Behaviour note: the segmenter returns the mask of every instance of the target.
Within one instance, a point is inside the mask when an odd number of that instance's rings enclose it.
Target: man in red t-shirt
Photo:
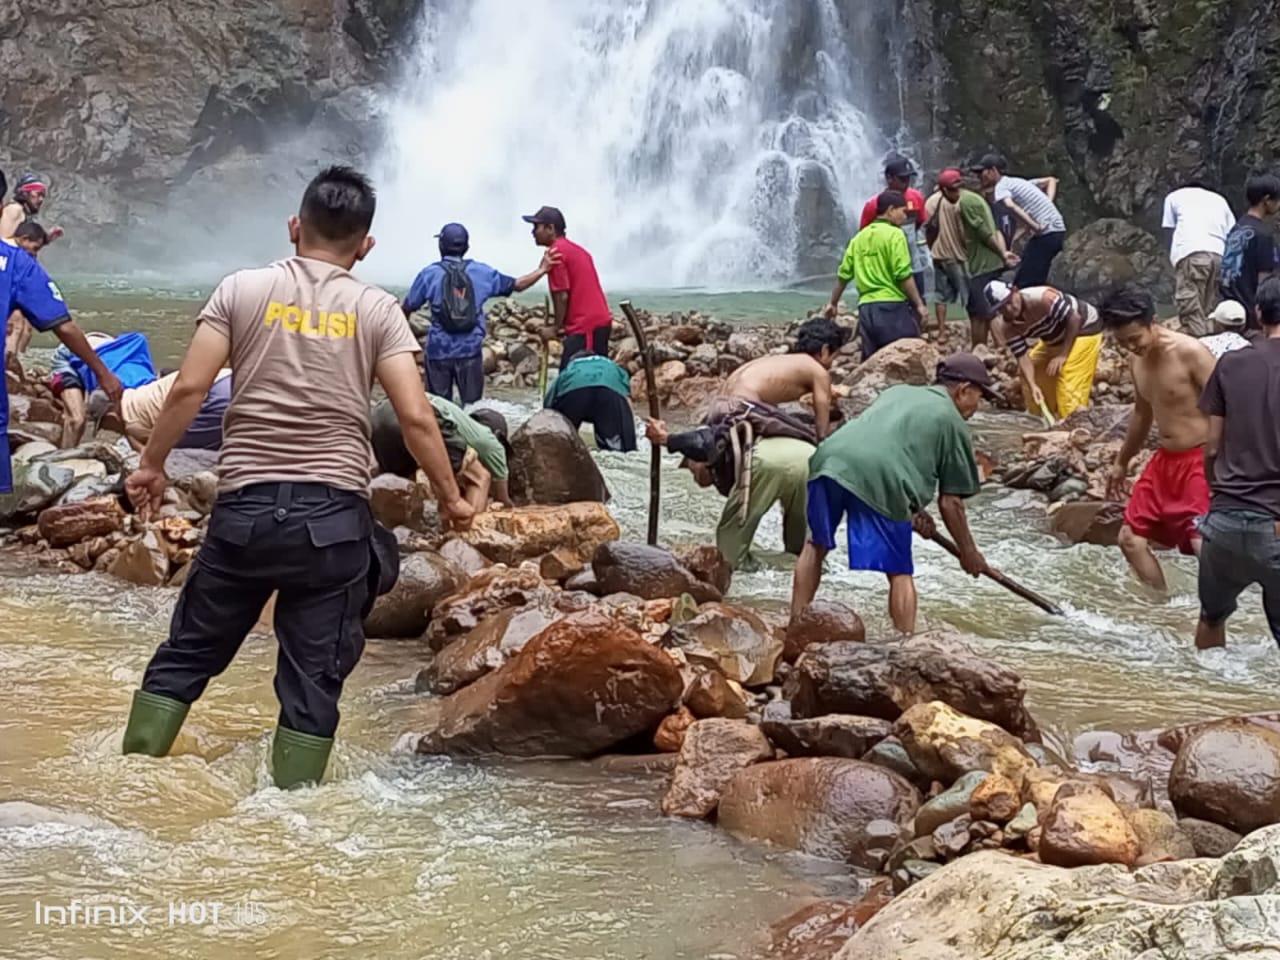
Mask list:
[[[887,189],[904,193],[907,205],[907,218],[901,227],[907,238],[912,264],[912,271],[918,291],[924,298],[932,269],[932,260],[925,240],[923,228],[926,222],[925,199],[921,193],[910,185],[916,173],[911,161],[905,157],[893,155],[886,162],[884,172]],[[863,209],[860,222],[860,229],[864,229],[877,218],[877,195],[869,199]]]
[[[536,244],[556,251],[560,259],[547,276],[554,309],[554,322],[545,335],[562,338],[561,370],[576,354],[586,351],[607,357],[612,318],[592,257],[584,248],[565,237],[565,220],[560,210],[546,205],[534,214],[521,217],[524,221],[533,225],[532,233]]]

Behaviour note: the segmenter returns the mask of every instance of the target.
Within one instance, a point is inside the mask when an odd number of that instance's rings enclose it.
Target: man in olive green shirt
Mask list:
[[[864,361],[880,349],[899,339],[918,336],[928,313],[913,276],[910,251],[902,226],[907,217],[907,200],[902,192],[887,189],[877,197],[877,218],[857,233],[850,242],[838,271],[831,299],[824,312],[828,318],[834,318],[841,298],[849,282],[855,281],[859,296],[859,333]]]
[[[982,398],[997,399],[984,363],[972,354],[954,354],[938,364],[936,386],[897,385],[886,390],[859,418],[845,425],[820,444],[810,462],[807,510],[810,537],[796,565],[790,613],[796,617],[812,602],[820,582],[824,558],[835,546],[835,533],[846,514],[850,569],[879,571],[888,575],[890,616],[896,628],[905,635],[915,631],[917,603],[911,541],[913,529],[927,537],[934,535],[934,522],[924,509],[937,492],[942,519],[960,547],[962,569],[974,577],[989,569],[969,530],[963,500],[979,492],[980,478],[966,421],[976,412]]]
[[[971,327],[971,341],[974,346],[987,343],[991,316],[984,295],[986,284],[1000,277],[1005,269],[1017,266],[1019,258],[1007,248],[1002,234],[997,228],[990,205],[983,196],[962,186],[960,180],[948,176],[945,187],[940,183],[940,189],[946,201],[958,206],[963,225],[969,283],[967,310]]]

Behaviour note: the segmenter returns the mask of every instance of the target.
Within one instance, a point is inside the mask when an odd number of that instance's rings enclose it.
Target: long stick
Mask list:
[[[549,342],[544,339],[541,344],[539,373],[538,378],[538,394],[540,402],[545,400],[547,390],[549,361]],[[545,300],[548,322],[551,323],[551,301],[549,295]]]
[[[988,570],[985,575],[1008,590],[1052,615],[1061,616],[1065,615],[1061,608],[1042,596],[1019,584],[998,571]],[[936,532],[930,539],[957,558],[961,557],[960,552],[956,544],[940,532]]]
[[[624,301],[620,305],[636,339],[644,364],[648,399],[651,418],[661,420],[661,412],[651,351],[642,326],[630,301]],[[651,440],[650,488],[647,543],[652,546],[657,546],[660,494],[661,446]]]

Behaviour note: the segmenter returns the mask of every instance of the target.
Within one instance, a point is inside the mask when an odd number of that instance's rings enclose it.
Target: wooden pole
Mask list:
[[[637,342],[644,366],[650,414],[652,419],[661,420],[661,412],[651,351],[643,328],[630,301],[623,301],[620,306]],[[661,446],[651,440],[650,488],[647,543],[652,546],[657,546],[660,503]]]
[[[984,575],[996,582],[1018,596],[1037,606],[1041,609],[1055,616],[1065,616],[1064,611],[1056,605],[1042,596],[1019,584],[999,571],[988,570]],[[936,532],[930,539],[956,558],[960,558],[960,552],[956,544],[940,532]]]

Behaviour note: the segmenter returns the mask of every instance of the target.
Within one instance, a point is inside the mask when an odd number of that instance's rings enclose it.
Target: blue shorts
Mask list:
[[[835,548],[835,534],[843,517],[847,516],[849,561],[849,569],[875,571],[893,575],[912,575],[914,571],[912,555],[912,525],[910,521],[893,521],[883,516],[833,479],[821,475],[807,484],[807,514],[811,542],[830,551]]]

